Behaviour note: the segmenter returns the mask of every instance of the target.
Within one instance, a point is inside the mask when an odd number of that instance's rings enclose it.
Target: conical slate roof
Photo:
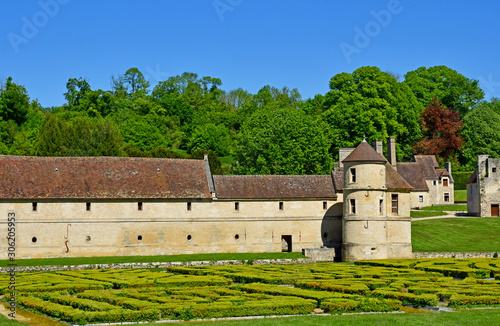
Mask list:
[[[366,141],[363,141],[341,162],[379,162],[383,163],[388,161],[373,149]]]

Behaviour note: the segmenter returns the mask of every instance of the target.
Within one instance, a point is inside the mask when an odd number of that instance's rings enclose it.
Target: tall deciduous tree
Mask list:
[[[244,174],[325,174],[331,172],[332,164],[332,158],[328,151],[330,143],[325,124],[317,121],[294,108],[271,108],[265,107],[258,110],[244,123],[238,136],[237,159],[239,161],[238,172]]]
[[[127,70],[124,75],[116,77],[112,76],[111,82],[112,88],[115,94],[122,97],[124,97],[120,95],[128,94],[132,97],[138,97],[146,95],[149,91],[148,89],[150,84],[145,78],[141,71],[137,68],[134,67]]]
[[[63,94],[65,97],[70,107],[75,107],[79,105],[81,100],[86,96],[84,95],[92,89],[87,81],[81,77],[78,79],[74,78],[70,78],[66,84],[67,92]]]
[[[0,117],[4,120],[11,120],[15,121],[18,125],[22,124],[26,119],[27,114],[29,109],[29,97],[27,92],[24,86],[15,84],[12,80],[12,77],[8,77],[4,85],[0,90]]]
[[[330,82],[331,91],[326,94],[323,102],[324,108],[322,117],[328,123],[332,133],[332,150],[335,155],[340,147],[353,147],[363,140],[364,134],[369,140],[384,139],[390,136],[396,136],[398,147],[398,155],[400,159],[410,157],[413,145],[421,138],[421,130],[418,117],[423,108],[406,85],[397,82],[395,78],[376,67],[362,67],[351,73],[342,73],[333,77]]]
[[[419,154],[435,155],[442,160],[451,160],[456,161],[456,157],[463,144],[463,140],[460,136],[460,131],[463,125],[458,112],[442,106],[440,102],[434,97],[428,106],[422,113],[421,118],[423,125],[423,129],[425,137],[418,142],[415,147],[415,151]]]
[[[471,109],[477,106],[484,97],[484,93],[480,87],[478,80],[469,79],[456,71],[445,66],[436,66],[428,68],[421,67],[406,74],[404,83],[408,85],[424,107],[428,105],[435,96],[445,107],[457,111],[463,116]]]
[[[486,154],[494,158],[500,158],[500,114],[493,109],[496,103],[484,103],[467,114],[463,119],[464,125],[461,134],[465,142],[465,146],[461,152],[463,166],[470,171],[476,168],[477,160],[477,155]]]

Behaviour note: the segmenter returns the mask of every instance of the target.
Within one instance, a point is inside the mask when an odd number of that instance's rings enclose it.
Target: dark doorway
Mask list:
[[[292,236],[290,235],[282,235],[282,241],[281,239],[282,245],[282,252],[292,252]]]
[[[494,217],[499,217],[499,205],[497,204],[492,204],[491,207],[491,216]]]

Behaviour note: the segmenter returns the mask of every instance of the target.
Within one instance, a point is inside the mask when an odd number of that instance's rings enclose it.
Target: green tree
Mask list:
[[[500,158],[500,115],[492,109],[492,104],[484,103],[467,114],[463,119],[464,125],[461,134],[465,142],[465,146],[461,152],[462,158],[462,163],[465,169],[470,170],[468,171],[474,170],[477,165],[477,156],[481,154],[486,154],[494,158]]]
[[[48,113],[44,118],[41,124],[39,133],[35,143],[35,154],[39,156],[63,156],[65,148],[66,132],[67,130],[65,124],[54,114]]]
[[[193,152],[199,150],[210,150],[221,156],[225,156],[228,155],[232,146],[232,140],[229,131],[225,126],[221,125],[216,125],[212,123],[208,123],[198,126],[197,126],[192,134],[187,147],[189,152]]]
[[[395,78],[376,67],[362,67],[351,73],[342,73],[333,77],[330,82],[330,91],[325,96],[323,118],[329,125],[332,133],[331,137],[334,142],[332,150],[336,156],[338,148],[347,147],[353,147],[363,140],[364,134],[370,140],[385,139],[389,136],[396,136],[398,148],[398,155],[400,160],[411,156],[414,143],[421,138],[421,129],[419,119],[420,113],[423,109],[407,85],[398,82]]]
[[[242,174],[325,174],[331,172],[332,164],[332,158],[328,151],[331,144],[327,132],[327,126],[306,115],[302,111],[291,108],[271,108],[265,107],[255,112],[248,120],[244,122],[238,136],[237,159],[239,161],[238,172]]]
[[[125,93],[132,97],[136,97],[145,96],[149,92],[148,89],[150,84],[145,78],[141,71],[138,68],[132,67],[125,72],[125,74],[116,78],[112,75],[112,86],[114,93],[120,95]]]
[[[26,119],[29,107],[29,97],[27,92],[24,86],[15,84],[12,80],[12,77],[8,77],[4,85],[0,90],[0,117],[5,121],[9,120],[13,120],[19,125],[23,123]]]
[[[87,92],[91,91],[91,88],[87,80],[81,77],[78,79],[74,78],[70,78],[66,84],[67,92],[63,94],[65,97],[69,106],[72,107],[78,107],[82,98],[84,98]]]
[[[484,92],[479,86],[478,80],[469,79],[456,71],[445,66],[435,66],[430,68],[421,67],[406,74],[404,83],[408,85],[422,105],[425,107],[430,104],[431,100],[435,97],[446,107],[459,112],[463,118],[469,111],[469,110],[477,106],[484,97]]]

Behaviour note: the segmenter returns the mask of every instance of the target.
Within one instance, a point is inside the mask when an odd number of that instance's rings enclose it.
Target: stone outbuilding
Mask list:
[[[500,204],[500,159],[489,158],[489,155],[478,155],[478,166],[467,182],[467,207],[468,215],[484,217],[496,217],[500,216],[499,206]]]

